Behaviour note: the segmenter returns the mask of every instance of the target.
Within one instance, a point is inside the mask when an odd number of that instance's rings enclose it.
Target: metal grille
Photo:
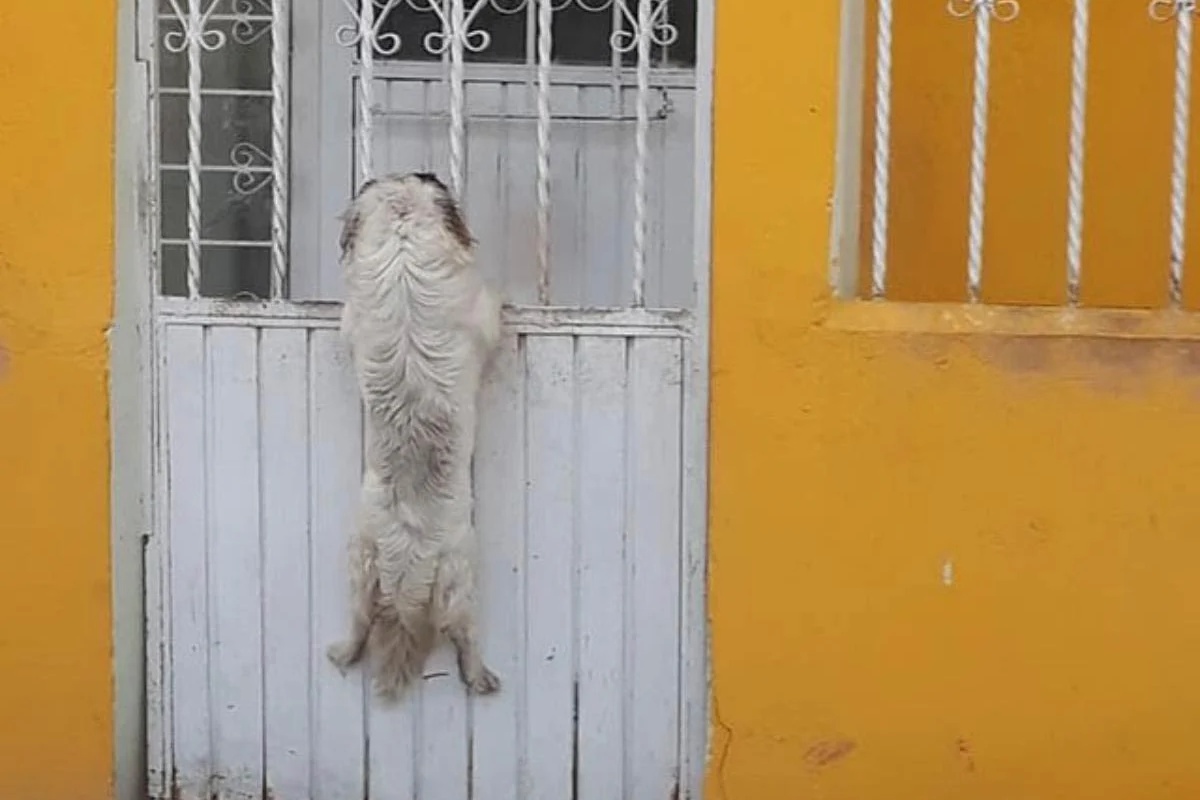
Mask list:
[[[164,0],[158,10],[160,52],[158,78],[161,290],[168,295],[279,298],[285,295],[288,227],[288,122],[289,0]]]
[[[645,306],[648,213],[647,208],[648,138],[654,100],[650,80],[655,48],[664,54],[680,40],[679,28],[669,15],[668,0],[445,0],[369,0],[357,4],[343,0],[356,19],[338,29],[338,42],[357,48],[359,71],[357,104],[356,161],[360,183],[375,173],[374,149],[377,104],[375,96],[375,66],[378,56],[397,57],[407,54],[402,19],[416,19],[414,30],[426,30],[416,41],[406,44],[416,56],[441,58],[447,66],[449,177],[452,190],[461,196],[464,186],[465,94],[465,67],[468,54],[486,54],[494,42],[490,31],[478,25],[485,10],[496,18],[524,15],[533,54],[531,61],[536,88],[537,300],[542,306],[550,304],[550,246],[551,76],[555,55],[555,15],[578,9],[611,22],[608,38],[612,64],[618,69],[628,55],[633,53],[636,73],[634,186],[632,306]]]
[[[485,120],[468,103],[469,69],[479,66],[521,70],[530,98],[528,115],[517,117],[507,107],[491,123],[533,123],[536,140],[531,179],[535,206],[523,229],[509,231],[511,237],[534,239],[535,303],[551,306],[552,180],[554,141],[558,125],[597,122],[629,126],[632,158],[627,170],[629,219],[621,233],[633,242],[623,265],[611,264],[613,270],[627,269],[628,306],[647,306],[647,262],[657,277],[664,233],[652,230],[666,205],[652,159],[667,148],[650,130],[674,111],[661,71],[690,71],[696,62],[696,0],[344,0],[328,7],[343,14],[326,35],[353,54],[353,124],[343,133],[353,152],[354,188],[376,173],[378,144],[413,122],[410,111],[396,111],[378,96],[397,78],[439,69],[436,83],[445,112],[419,121],[443,125],[448,183],[461,198],[467,192],[467,120]],[[278,0],[161,0],[159,18],[159,84],[162,293],[183,297],[287,298],[289,281],[289,155],[304,162],[307,152],[289,153],[289,61],[318,57],[318,53],[292,52],[289,2]],[[556,105],[552,76],[563,68],[606,71],[611,77],[613,113],[576,117]],[[300,7],[317,0],[293,0]],[[321,192],[342,190],[322,185]]]
[[[842,295],[857,295],[876,300],[891,299],[889,280],[892,264],[890,249],[898,202],[892,182],[895,141],[893,111],[896,83],[893,60],[894,0],[845,0],[843,18],[850,57],[843,60],[842,147],[833,281]],[[993,59],[1022,56],[1011,50],[997,29],[1048,23],[1050,16],[1030,19],[1023,0],[948,0],[944,6],[947,21],[962,21],[962,35],[973,37],[969,78],[972,96],[964,130],[969,137],[969,180],[962,190],[967,210],[965,231],[942,231],[937,235],[966,237],[966,259],[962,265],[963,297],[969,303],[980,303],[989,272],[984,245],[988,232],[987,218],[989,121],[1007,112],[990,95]],[[1090,97],[1108,88],[1094,79],[1089,86],[1089,52],[1094,6],[1090,0],[1069,0],[1069,27],[1053,34],[1069,52],[1069,91],[1060,102],[1068,134],[1061,147],[1066,163],[1065,181],[1057,188],[1066,211],[1062,239],[1062,303],[1072,308],[1081,304],[1081,288],[1089,281],[1084,249],[1085,159],[1087,152],[1087,111]],[[1164,183],[1163,194],[1169,193],[1169,263],[1161,264],[1164,303],[1177,309],[1183,305],[1187,232],[1189,126],[1194,0],[1143,0],[1142,25],[1174,25],[1174,70],[1170,141],[1161,142],[1171,150],[1169,186]],[[864,84],[872,87],[866,98],[866,122],[874,131],[864,146],[860,139],[865,125],[854,107]],[[857,153],[862,148],[870,181],[862,187]],[[862,247],[855,232],[860,197],[864,208]],[[1038,176],[1029,175],[1030,192],[1043,190]],[[862,62],[873,60],[873,69],[862,75]],[[856,275],[861,262],[864,286],[857,286]],[[924,142],[931,153],[946,143]],[[874,35],[868,43],[863,34],[873,26]],[[1130,196],[1133,205],[1147,199]],[[1138,269],[1155,269],[1152,263]]]

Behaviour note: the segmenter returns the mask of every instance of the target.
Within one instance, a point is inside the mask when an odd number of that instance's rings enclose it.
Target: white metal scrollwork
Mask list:
[[[259,193],[272,179],[271,170],[271,157],[260,148],[249,142],[240,142],[231,149],[229,159],[233,168],[232,179],[233,190],[238,196],[246,197]]]
[[[1011,22],[1019,16],[1020,8],[1018,0],[947,0],[947,10],[952,16],[963,18],[983,12],[1000,22]]]
[[[233,21],[231,28],[231,33],[235,42],[242,45],[248,45],[256,42],[272,31],[272,26],[268,24],[256,24],[261,21],[254,18],[258,16],[272,14],[272,4],[267,0],[232,0]]]

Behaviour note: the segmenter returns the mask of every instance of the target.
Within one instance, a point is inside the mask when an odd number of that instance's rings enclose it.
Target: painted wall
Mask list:
[[[109,456],[106,329],[111,313],[113,198],[112,169],[115,12],[113,0],[63,3],[4,3],[0,10],[0,453],[0,668],[0,797],[79,800],[109,797],[112,740],[111,639],[109,580]]]
[[[888,306],[849,310],[829,302],[826,287],[834,151],[838,6],[836,0],[718,3],[711,547],[714,713],[708,797],[724,800],[812,797],[824,800],[1070,798],[1192,798],[1200,796],[1200,683],[1194,679],[1200,644],[1196,564],[1200,562],[1200,507],[1193,484],[1200,469],[1200,345],[1185,325],[1180,339],[1155,338],[1141,317],[1086,319],[1076,329],[1104,333],[1101,337],[1051,336],[1053,320],[1033,318],[1021,338],[999,335],[1027,317]],[[1130,275],[1157,268],[1156,249],[1125,243],[1123,269]],[[948,137],[923,143],[930,161],[962,148]],[[1155,203],[1135,181],[1133,203]],[[934,269],[954,254],[930,253]],[[896,178],[913,186],[921,176],[911,171]],[[981,333],[954,333],[974,320]]]

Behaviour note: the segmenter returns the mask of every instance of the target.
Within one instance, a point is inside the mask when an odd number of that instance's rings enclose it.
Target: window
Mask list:
[[[890,0],[846,0],[844,5],[843,118],[840,160],[836,282],[843,296],[917,302],[981,302],[1002,304],[1133,308],[1200,307],[1194,231],[1200,230],[1200,205],[1189,199],[1200,159],[1200,139],[1188,136],[1191,66],[1187,58],[1193,3],[1172,0],[1126,3],[951,0],[928,3],[895,3]]]

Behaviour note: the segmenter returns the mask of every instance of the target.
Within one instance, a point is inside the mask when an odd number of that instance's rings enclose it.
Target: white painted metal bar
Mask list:
[[[645,273],[647,217],[646,184],[648,153],[648,139],[649,121],[648,117],[652,22],[651,0],[638,0],[636,26],[637,77],[634,187],[633,307],[643,307],[645,303]]]
[[[974,16],[975,25],[972,119],[972,139],[969,198],[968,263],[967,296],[969,302],[976,303],[981,299],[984,216],[986,189],[986,173],[991,22],[993,17],[1000,21],[1011,21],[1019,15],[1018,0],[949,0],[947,6],[949,13],[957,17]]]
[[[201,248],[201,181],[202,111],[203,103],[201,95],[202,76],[203,18],[200,4],[203,0],[188,0],[186,31],[188,70],[187,90],[188,104],[188,134],[187,138],[188,156],[188,209],[187,213],[188,233],[188,255],[187,284],[189,297],[196,298],[200,293]]]
[[[886,293],[888,229],[892,58],[892,0],[878,0],[876,47],[874,160],[874,188],[872,222],[872,275],[871,298],[883,299]]]
[[[450,118],[449,141],[449,164],[451,187],[456,197],[461,198],[463,194],[464,168],[465,110],[464,70],[465,18],[464,0],[449,0],[450,15],[447,26],[449,38],[449,88]]]
[[[358,128],[358,150],[357,157],[360,187],[374,176],[373,147],[374,120],[371,111],[375,104],[373,83],[374,79],[375,21],[375,0],[361,0],[358,12],[359,58],[360,63],[357,124]]]
[[[1073,19],[1068,189],[1067,266],[1067,301],[1070,306],[1077,306],[1080,301],[1082,258],[1082,236],[1084,220],[1084,171],[1089,25],[1089,0],[1075,0]]]
[[[1151,0],[1148,10],[1151,18],[1157,21],[1176,20],[1176,45],[1175,60],[1170,229],[1170,261],[1169,296],[1172,307],[1179,307],[1182,302],[1186,240],[1187,185],[1190,105],[1191,66],[1193,34],[1193,15],[1196,9],[1195,0]]]
[[[271,154],[272,184],[272,214],[271,227],[272,249],[270,295],[271,299],[282,299],[286,293],[289,208],[289,156],[290,120],[289,105],[290,81],[290,0],[273,0],[271,21],[272,39],[272,150]]]
[[[550,79],[552,42],[553,0],[537,0],[537,218],[537,293],[539,304],[550,305],[549,285],[550,275],[550,130],[551,120],[550,97]]]

